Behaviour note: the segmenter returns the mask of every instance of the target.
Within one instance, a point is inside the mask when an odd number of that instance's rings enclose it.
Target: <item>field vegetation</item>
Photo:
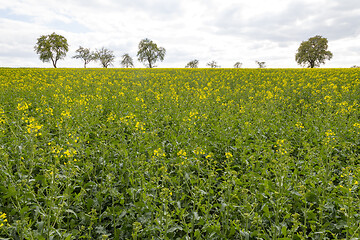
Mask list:
[[[349,69],[13,69],[1,68],[0,76],[0,236],[6,239],[250,239],[360,239],[360,201],[359,197],[360,165],[360,69]]]

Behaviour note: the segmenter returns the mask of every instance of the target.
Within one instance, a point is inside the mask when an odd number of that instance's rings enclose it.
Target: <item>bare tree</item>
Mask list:
[[[265,68],[266,67],[265,63],[266,64],[265,62],[255,61],[258,65],[260,69],[261,68]]]
[[[92,51],[91,53],[89,48],[83,48],[82,46],[78,46],[80,47],[76,50],[77,55],[73,56],[73,58],[78,59],[82,59],[84,62],[84,68],[86,68],[86,65],[92,61],[95,60],[95,55]]]
[[[220,68],[220,66],[216,64],[218,63],[215,61],[210,61],[212,62],[207,62],[209,63],[205,64],[211,68]]]
[[[101,65],[105,68],[113,64],[115,57],[113,53],[114,52],[103,47],[99,50],[96,50],[95,55],[95,59],[100,61]]]
[[[234,64],[234,68],[241,68],[242,67],[242,63],[241,62],[237,62]]]

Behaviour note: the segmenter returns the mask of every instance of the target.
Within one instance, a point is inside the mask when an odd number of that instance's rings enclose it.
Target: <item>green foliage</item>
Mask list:
[[[310,68],[319,67],[320,65],[325,63],[325,60],[330,60],[333,55],[330,51],[326,50],[328,49],[328,39],[318,35],[317,36],[309,38],[308,41],[303,41],[298,49],[298,50],[295,57],[296,61],[299,65],[303,65],[308,67]]]
[[[115,59],[115,56],[112,51],[103,47],[99,50],[96,50],[94,56],[94,58],[96,61],[99,60],[103,68],[107,68],[107,67],[112,65]]]
[[[150,68],[157,67],[154,65],[158,60],[163,61],[166,53],[166,49],[162,47],[158,47],[156,43],[155,43],[151,40],[146,38],[146,39],[141,40],[138,46],[139,49],[137,54],[138,58],[139,61],[143,63],[146,67]]]
[[[359,237],[360,171],[360,102],[360,69],[108,69],[0,69],[0,198],[0,238],[9,239],[253,239],[355,239]]]
[[[44,62],[50,62],[50,59],[54,67],[56,69],[57,61],[64,58],[69,49],[68,48],[69,46],[66,38],[60,35],[55,34],[57,33],[53,33],[50,35],[42,35],[39,39],[38,37],[37,42],[34,48],[36,52],[36,53],[40,55],[40,59]]]
[[[195,59],[196,60],[193,60],[188,63],[187,64],[185,67],[186,68],[198,68],[199,60]]]
[[[124,54],[122,57],[121,65],[126,68],[130,68],[134,67],[133,60],[129,55],[130,54]]]
[[[89,48],[84,48],[80,46],[76,51],[77,55],[73,56],[73,58],[80,59],[82,59],[84,62],[84,68],[86,68],[86,65],[92,61],[97,59],[96,58],[95,53],[92,52],[91,53]]]

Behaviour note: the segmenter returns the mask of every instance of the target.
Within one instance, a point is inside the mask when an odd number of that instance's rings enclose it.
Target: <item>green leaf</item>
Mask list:
[[[20,215],[22,215],[30,209],[28,208],[30,207],[27,206],[23,207],[20,211]]]
[[[68,235],[65,239],[66,240],[71,240],[72,235]]]
[[[9,188],[7,190],[7,195],[6,193],[4,197],[3,195],[3,198],[9,198],[15,195],[16,195],[17,191],[16,193],[16,188],[13,186],[9,186]]]
[[[281,229],[281,231],[284,237],[288,236],[287,235],[287,230],[286,226],[283,226]]]
[[[77,214],[72,210],[71,209],[67,209],[66,211],[65,209],[65,212],[73,214],[77,219]]]
[[[196,220],[199,220],[200,218],[198,214],[198,212],[193,212],[194,216],[195,221]]]
[[[265,217],[270,218],[270,212],[268,207],[266,203],[263,207],[263,209],[262,209],[264,213]]]
[[[201,234],[199,229],[196,229],[194,233],[194,237],[198,239],[201,239]]]
[[[176,225],[177,226],[174,226],[167,230],[167,233],[171,233],[176,231],[177,230],[182,230],[184,229],[180,226]]]

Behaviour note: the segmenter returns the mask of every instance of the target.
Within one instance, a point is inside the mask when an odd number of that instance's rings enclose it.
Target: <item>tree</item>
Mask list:
[[[163,61],[166,53],[166,50],[162,47],[158,47],[156,43],[149,39],[145,38],[146,39],[141,40],[138,46],[139,49],[137,54],[138,58],[139,61],[143,63],[146,67],[150,68],[157,67],[154,65],[158,60]]]
[[[95,53],[92,52],[91,53],[89,48],[84,48],[80,46],[79,47],[76,51],[77,55],[76,55],[72,57],[76,59],[80,59],[84,60],[84,68],[86,68],[86,65],[92,61],[97,59],[95,58]]]
[[[308,39],[308,41],[303,41],[298,49],[296,54],[295,56],[296,62],[300,65],[304,65],[311,68],[317,67],[325,63],[325,60],[329,60],[332,58],[333,54],[329,51],[327,50],[328,46],[328,40],[322,36],[316,35],[316,36]]]
[[[114,52],[103,47],[99,50],[96,50],[94,59],[99,60],[101,64],[104,68],[108,68],[107,67],[113,64],[115,57],[113,53]]]
[[[57,62],[58,60],[63,59],[68,51],[69,46],[66,38],[60,35],[57,35],[55,32],[50,35],[45,35],[39,36],[41,37],[37,39],[37,42],[34,48],[36,52],[36,53],[40,55],[40,59],[44,62],[50,62],[51,59],[51,61],[54,67],[55,68],[56,68]]]
[[[198,68],[199,60],[195,59],[196,60],[193,60],[188,63],[187,64],[185,67],[186,68]]]
[[[130,54],[124,54],[122,57],[121,65],[126,68],[130,68],[134,67],[133,60],[129,55]]]
[[[267,63],[265,62],[254,61],[258,64],[259,68],[264,68],[267,66],[265,64]]]
[[[242,64],[241,62],[237,62],[234,64],[234,68],[241,68]]]
[[[210,61],[212,62],[207,62],[209,63],[205,64],[211,68],[220,68],[220,66],[216,64],[218,63],[215,61]]]

